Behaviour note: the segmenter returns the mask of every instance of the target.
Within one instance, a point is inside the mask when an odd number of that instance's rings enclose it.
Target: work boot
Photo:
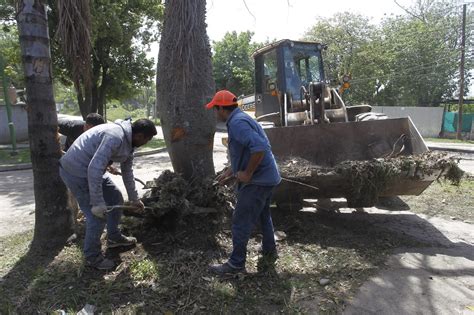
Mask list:
[[[86,266],[94,268],[100,270],[110,270],[115,268],[115,264],[113,261],[103,257],[102,255],[99,255],[94,258],[88,259],[86,261]]]
[[[107,243],[107,247],[109,248],[113,248],[127,246],[135,245],[137,243],[137,239],[134,237],[128,237],[122,234],[119,237],[115,239],[108,239]]]
[[[246,271],[245,267],[239,268],[235,268],[231,266],[230,266],[228,262],[227,262],[223,264],[218,264],[210,265],[208,270],[212,273],[220,275],[236,274],[241,273],[245,273]]]

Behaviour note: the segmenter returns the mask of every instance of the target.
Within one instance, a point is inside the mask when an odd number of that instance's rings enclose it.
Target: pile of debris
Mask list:
[[[422,179],[428,177],[434,177],[434,179],[443,179],[448,180],[454,185],[458,185],[463,175],[463,171],[458,166],[459,159],[454,158],[442,153],[432,152],[430,151],[419,155],[401,156],[390,158],[383,158],[361,161],[346,161],[338,164],[331,168],[326,167],[322,167],[302,158],[297,158],[291,157],[278,162],[282,177],[294,180],[317,187],[321,180],[325,180],[337,177],[339,183],[347,186],[347,199],[352,201],[356,204],[374,204],[380,194],[387,186],[391,182],[402,179]],[[341,185],[341,189],[345,189]]]
[[[189,182],[185,180],[182,176],[166,169],[159,177],[146,183],[146,187],[150,189],[144,195],[141,199],[145,206],[144,217],[150,219],[159,219],[165,216],[172,217],[174,221],[179,221],[182,217],[193,214],[225,213],[232,207],[233,199],[233,195],[227,188],[216,185],[212,178],[196,179]]]

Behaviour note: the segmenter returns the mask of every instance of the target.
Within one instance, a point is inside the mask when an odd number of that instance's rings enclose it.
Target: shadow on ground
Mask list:
[[[154,226],[144,225],[137,219],[125,218],[124,232],[137,236],[139,243],[135,248],[109,251],[107,255],[119,263],[118,271],[107,273],[94,271],[83,267],[80,246],[74,245],[38,256],[37,252],[30,251],[4,276],[0,286],[1,312],[42,313],[60,309],[78,312],[85,304],[95,304],[100,312],[114,312],[163,313],[169,311],[176,313],[289,313],[342,312],[355,291],[369,278],[385,265],[387,257],[396,250],[415,253],[426,247],[431,247],[421,259],[427,260],[438,255],[456,256],[472,262],[474,252],[471,244],[447,238],[444,233],[428,221],[408,212],[397,213],[386,211],[382,213],[345,213],[323,214],[309,211],[289,212],[273,208],[275,229],[286,233],[286,238],[279,243],[279,258],[275,265],[262,260],[258,252],[259,235],[257,230],[249,244],[247,267],[250,273],[245,276],[224,278],[214,277],[207,272],[207,266],[212,263],[225,261],[231,248],[231,236],[228,220],[210,216],[196,217],[184,220],[173,232],[163,225]],[[433,269],[447,277],[451,274],[472,276],[472,267]],[[407,296],[415,293],[408,284],[403,289]],[[329,279],[329,284],[323,286],[318,282],[323,278]],[[403,277],[416,277],[416,271]]]

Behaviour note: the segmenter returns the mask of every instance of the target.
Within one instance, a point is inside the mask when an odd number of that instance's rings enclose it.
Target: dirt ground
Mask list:
[[[215,277],[207,272],[207,266],[212,263],[225,261],[231,249],[231,236],[228,215],[189,218],[175,231],[169,231],[166,226],[144,226],[139,219],[127,218],[123,224],[124,233],[136,235],[140,243],[132,249],[107,251],[107,255],[119,264],[117,271],[108,273],[91,270],[83,265],[80,244],[72,244],[59,251],[45,255],[28,248],[31,232],[0,240],[0,314],[14,311],[24,313],[38,312],[42,313],[61,310],[78,312],[85,304],[95,305],[98,311],[121,314],[130,312],[163,313],[340,313],[357,314],[367,309],[359,306],[368,307],[363,295],[370,296],[381,290],[380,283],[395,286],[396,282],[386,276],[398,269],[400,277],[406,277],[403,286],[413,287],[409,281],[414,274],[403,274],[397,255],[420,255],[430,249],[429,257],[449,256],[460,258],[468,271],[472,267],[474,238],[472,225],[461,221],[412,213],[413,207],[421,203],[392,199],[392,204],[366,209],[366,213],[358,213],[350,209],[341,209],[340,213],[325,213],[309,207],[296,212],[272,208],[276,230],[284,232],[287,237],[278,244],[279,258],[276,262],[266,261],[258,254],[260,236],[257,229],[250,242],[247,267],[249,272],[246,276],[225,278]],[[439,198],[442,193],[448,201],[453,192],[437,182],[426,194],[428,199]],[[458,272],[462,277],[452,288],[462,287],[472,293],[472,280],[464,278],[463,270]],[[445,216],[459,215],[458,208],[452,208],[446,203]],[[457,202],[460,208],[473,201],[471,196]],[[319,284],[325,278],[328,284]],[[473,184],[469,179],[465,187]],[[461,262],[454,261],[452,268]]]
[[[208,264],[225,261],[231,249],[229,213],[186,219],[174,232],[161,225],[144,225],[139,219],[125,218],[122,227],[125,233],[137,236],[139,243],[135,248],[109,250],[106,255],[118,263],[118,269],[113,272],[99,272],[85,267],[81,255],[83,234],[79,234],[79,242],[54,251],[39,251],[29,247],[32,234],[26,227],[22,233],[0,237],[0,313],[49,313],[60,310],[75,314],[87,304],[95,305],[98,312],[119,314],[138,313],[323,313],[372,314],[393,313],[402,314],[425,313],[452,314],[469,310],[469,301],[474,301],[473,257],[474,233],[472,221],[474,179],[466,178],[459,188],[435,182],[420,196],[387,199],[363,213],[344,208],[338,213],[325,213],[310,207],[295,211],[272,208],[275,228],[287,236],[278,243],[279,257],[276,262],[262,259],[258,251],[261,237],[257,228],[249,243],[247,268],[249,272],[246,276],[223,278],[213,276],[206,271]],[[157,176],[160,171],[170,167],[167,153],[141,157],[135,169],[137,176],[145,181]],[[3,186],[4,192],[19,206],[27,207],[32,196],[27,174],[18,173],[9,179],[11,185],[21,182],[24,189],[13,193]],[[216,168],[221,168],[225,161],[225,148],[216,145]],[[22,218],[20,212],[17,217],[6,215],[8,225],[14,226]]]

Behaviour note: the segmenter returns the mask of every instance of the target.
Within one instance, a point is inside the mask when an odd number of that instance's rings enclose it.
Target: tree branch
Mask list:
[[[407,9],[403,6],[396,1],[398,0],[393,0],[396,5],[398,6],[408,14],[413,17],[417,19],[418,19],[424,23],[426,22],[423,18],[418,15],[415,14]]]
[[[254,21],[254,23],[256,22],[256,18],[255,16],[250,10],[245,0],[242,0],[249,14],[253,17]]]

